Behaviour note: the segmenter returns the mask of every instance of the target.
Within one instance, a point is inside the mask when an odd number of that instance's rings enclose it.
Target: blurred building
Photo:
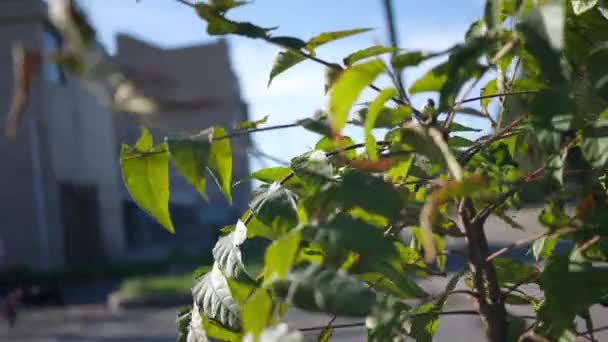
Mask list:
[[[37,269],[59,268],[71,265],[129,258],[136,254],[154,256],[190,242],[199,246],[213,243],[200,241],[210,239],[219,226],[233,220],[236,214],[246,207],[249,194],[248,184],[235,189],[234,206],[230,208],[214,186],[210,186],[210,204],[205,204],[175,171],[171,170],[171,208],[178,234],[174,237],[164,233],[132,203],[122,184],[118,162],[119,143],[135,141],[141,125],[150,127],[157,138],[173,131],[196,131],[212,125],[228,127],[247,118],[246,107],[240,98],[237,78],[231,68],[226,44],[222,41],[213,44],[165,50],[126,36],[119,36],[115,60],[133,78],[145,84],[145,91],[173,104],[174,110],[149,116],[144,120],[121,113],[110,113],[76,80],[67,75],[54,63],[45,63],[34,84],[32,96],[16,143],[12,143],[0,135],[0,236],[4,252],[0,259],[0,269],[22,266]],[[26,48],[50,53],[61,44],[61,40],[47,20],[45,3],[40,0],[0,0],[0,130],[4,132],[4,124],[11,99],[13,79],[11,47],[19,40]],[[233,142],[235,180],[245,177],[248,171],[246,152],[249,143],[246,138]],[[151,250],[157,253],[140,252]]]

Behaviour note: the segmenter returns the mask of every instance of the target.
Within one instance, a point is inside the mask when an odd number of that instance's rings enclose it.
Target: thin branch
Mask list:
[[[486,258],[486,262],[489,262],[502,255],[514,249],[522,246],[527,245],[533,242],[550,234],[551,233],[545,232],[540,234],[536,234],[532,236],[524,238],[512,243],[509,245],[500,249],[492,254]]]
[[[579,247],[577,249],[580,253],[584,253],[586,251],[602,239],[601,238],[599,235],[595,235],[589,240],[584,243]]]
[[[455,118],[457,110],[459,109],[464,102],[461,102],[465,100],[461,100],[461,101],[456,102],[451,108],[447,115],[446,119],[444,122],[444,128],[448,130],[452,123]],[[470,83],[468,88],[464,93],[462,97],[466,99],[469,94],[473,89],[479,82],[481,79],[481,75],[480,77],[476,79],[472,82]]]
[[[337,324],[332,326],[333,329],[349,328],[365,326],[365,322],[355,322],[357,323]],[[325,326],[316,326],[312,327],[297,329],[298,330],[302,332],[323,330],[327,327]]]
[[[513,249],[529,244],[535,241],[544,237],[551,236],[556,236],[568,233],[574,232],[576,229],[572,227],[565,227],[553,232],[546,232],[537,234],[517,241],[497,251],[491,255],[486,259],[486,262],[489,262]]]
[[[478,101],[482,99],[492,98],[499,97],[517,95],[523,95],[536,93],[542,90],[524,90],[526,91],[521,91],[507,92],[491,94],[476,97],[468,98],[459,101],[454,104],[455,106],[464,104],[465,103]]]
[[[333,329],[332,323],[336,320],[337,316],[334,315],[327,324],[325,328],[323,330],[329,329]],[[320,335],[317,339],[318,340],[320,340],[320,336],[321,337]]]
[[[392,48],[399,48],[398,40],[394,17],[394,13],[392,4],[392,0],[383,0],[385,15],[386,22]],[[405,89],[404,82],[403,73],[401,69],[396,71],[396,72],[393,76],[394,81],[399,91],[400,95],[404,102],[411,103],[409,98]],[[393,57],[397,56],[397,52],[393,52]]]
[[[511,135],[511,131],[526,120],[528,118],[527,114],[523,114],[518,118],[514,120],[498,132],[492,136],[488,138],[479,141],[474,145],[470,147],[462,153],[459,157],[459,162],[462,164],[466,164],[482,147],[504,138]]]
[[[455,310],[451,311],[433,312],[428,312],[408,314],[407,316],[413,318],[418,317],[422,317],[432,315],[444,316],[453,315],[479,315],[478,311],[472,310]],[[347,328],[360,327],[365,326],[365,322],[355,322],[357,323],[337,324],[332,326],[333,329]],[[302,332],[323,330],[327,326],[315,326],[306,328],[296,329]]]
[[[537,175],[543,172],[546,168],[546,166],[542,166],[533,172],[529,174],[525,177],[517,184],[510,190],[496,198],[493,202],[486,207],[480,210],[477,214],[472,220],[475,222],[479,222],[483,224],[487,218],[492,212],[506,201],[517,192],[522,185],[531,181],[534,180]]]
[[[182,0],[174,0],[176,1],[187,6],[194,8],[197,7],[194,4],[189,2],[190,1]]]
[[[594,328],[594,329],[590,331],[586,331],[577,333],[577,336],[582,336],[587,335],[587,336],[591,333],[595,333],[604,331],[608,330],[608,326],[602,326],[604,327]]]

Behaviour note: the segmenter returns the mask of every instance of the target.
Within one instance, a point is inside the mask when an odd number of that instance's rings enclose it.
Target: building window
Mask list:
[[[49,56],[58,51],[61,45],[61,38],[56,30],[51,25],[47,25],[43,33],[43,50],[45,56]],[[46,58],[42,70],[44,79],[49,82],[60,84],[64,84],[66,80],[61,66],[56,63],[49,58]]]

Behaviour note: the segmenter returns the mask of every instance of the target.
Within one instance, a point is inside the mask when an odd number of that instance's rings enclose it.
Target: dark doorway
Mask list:
[[[99,262],[103,255],[100,238],[100,231],[98,197],[96,186],[90,185],[66,184],[62,184],[60,189],[61,195],[61,207],[62,221],[64,229],[64,242],[65,260],[67,265],[84,264],[95,262]]]

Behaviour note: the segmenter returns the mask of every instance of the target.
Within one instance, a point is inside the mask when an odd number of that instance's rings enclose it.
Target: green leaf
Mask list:
[[[373,30],[370,28],[358,28],[360,29],[355,29],[322,33],[310,39],[307,44],[306,48],[310,53],[314,54],[315,48],[321,45],[340,39],[355,35]]]
[[[598,94],[605,100],[608,100],[608,67],[605,62],[608,57],[608,43],[605,42],[590,52],[588,60],[588,74],[593,86]]]
[[[332,88],[330,95],[330,101],[329,105],[330,115],[334,132],[339,133],[344,127],[347,121],[349,112],[351,108],[363,90],[375,80],[377,76],[384,71],[384,66],[381,61],[375,60],[364,63],[355,65],[346,69],[341,76],[336,82]]]
[[[303,128],[321,135],[330,136],[332,135],[332,128],[329,121],[328,116],[325,112],[319,110],[314,114],[312,118],[308,118],[302,119],[297,121]]]
[[[571,0],[571,3],[573,11],[576,15],[579,15],[585,12],[590,10],[597,5],[598,1],[599,0]]]
[[[230,204],[232,203],[231,189],[232,169],[232,154],[230,141],[226,136],[226,131],[220,127],[213,127],[211,136],[212,142],[209,157],[209,170],[216,181],[222,192]]]
[[[370,47],[357,51],[351,54],[344,58],[343,62],[346,66],[350,66],[356,62],[364,59],[377,56],[388,53],[394,53],[400,50],[392,47],[388,47],[380,45],[375,45]]]
[[[394,219],[402,207],[402,200],[400,195],[391,184],[378,177],[355,170],[350,170],[343,174],[342,181],[336,185],[334,196],[339,206],[346,209],[357,207],[362,208],[369,212],[384,216],[389,219]]]
[[[482,97],[492,95],[498,93],[496,79],[492,79],[482,88],[481,95]],[[494,100],[498,98],[496,97],[492,97],[490,98],[484,98],[480,99],[481,106],[485,113],[488,111],[488,105]]]
[[[202,322],[204,330],[208,337],[217,340],[225,341],[230,342],[240,342],[242,337],[240,333],[237,333],[223,327],[221,324],[202,315]],[[187,342],[193,342],[188,340]]]
[[[247,238],[247,229],[241,220],[239,220],[234,231],[229,234],[224,236],[219,239],[213,249],[213,255],[216,265],[226,277],[233,279],[241,279],[244,271],[244,267],[241,255],[240,246],[244,243]]]
[[[533,254],[536,260],[539,261],[543,259],[549,258],[552,254],[557,241],[555,238],[549,237],[544,237],[539,239],[538,239],[533,243],[532,248]]]
[[[524,36],[526,49],[533,55],[538,62],[544,76],[551,82],[556,85],[563,83],[566,80],[562,70],[560,59],[560,52],[563,47],[564,37],[565,16],[563,6],[558,3],[547,3],[532,10],[529,14],[518,26],[518,28]]]
[[[123,144],[121,150],[120,158],[121,170],[124,183],[129,193],[137,205],[161,224],[166,229],[173,234],[175,231],[170,215],[168,205],[170,195],[169,192],[169,178],[168,171],[169,157],[164,144],[153,147],[152,137],[150,133],[147,129],[142,129],[142,135],[133,148]]]
[[[329,342],[329,341],[333,334],[333,327],[330,326],[332,325],[327,325],[320,333],[316,340],[318,342]]]
[[[223,326],[234,331],[239,331],[241,327],[240,310],[239,306],[234,300],[231,295],[230,289],[222,272],[216,264],[213,269],[196,283],[192,290],[195,306],[200,308],[205,316],[220,323]]]
[[[485,10],[484,15],[485,22],[489,31],[493,31],[497,29],[501,25],[500,16],[500,2],[504,2],[497,0],[486,0]]]
[[[397,95],[397,90],[394,88],[387,88],[382,90],[369,106],[366,117],[364,133],[366,150],[370,159],[373,161],[378,160],[377,147],[376,140],[372,133],[372,131],[375,126],[376,121],[381,111],[384,107],[384,104],[394,96]]]
[[[325,247],[325,250],[333,252],[347,250],[353,251],[363,255],[372,256],[379,259],[391,255],[396,255],[396,251],[391,241],[386,238],[381,230],[371,225],[364,222],[345,215],[338,215],[337,217],[326,223],[305,227],[302,233],[304,238],[309,241],[313,241],[318,243]]]
[[[248,2],[246,1],[224,0],[209,0],[209,5],[218,11],[223,12],[238,7],[248,4]]]
[[[258,120],[252,121],[245,121],[241,122],[236,125],[235,126],[236,129],[241,130],[245,130],[254,129],[263,124],[267,122],[269,115],[267,115],[262,118]]]
[[[355,145],[354,140],[347,136],[342,136],[339,138],[331,138],[326,136],[320,139],[316,144],[314,148],[315,150],[319,150],[327,152],[331,152],[351,146]],[[353,159],[357,157],[356,150],[350,150],[342,152],[346,158]]]
[[[449,128],[449,132],[451,133],[456,132],[480,132],[483,130],[481,129],[474,128],[466,126],[465,126],[456,122],[452,122],[452,123]]]
[[[261,169],[251,174],[251,178],[267,183],[272,183],[277,182],[284,178],[292,172],[291,168],[285,167],[273,167],[269,168]]]
[[[324,93],[327,94],[331,89],[336,81],[342,74],[343,70],[339,65],[335,65],[335,67],[326,67],[325,70],[325,84]]]
[[[242,282],[225,277],[225,278],[230,289],[231,295],[236,303],[240,306],[244,304],[253,292],[255,288],[254,285],[248,283]]]
[[[264,272],[265,282],[271,282],[277,279],[284,279],[291,269],[296,259],[300,247],[301,233],[299,230],[294,230],[274,241],[266,251],[264,267]]]
[[[280,296],[285,297],[290,293],[289,299],[293,305],[305,310],[343,316],[363,317],[369,314],[376,298],[372,289],[364,283],[344,272],[325,269],[318,265],[312,264],[305,267],[301,267],[293,271],[287,276],[286,280],[275,283],[275,288]]]
[[[191,310],[187,312],[179,312],[177,323],[178,323],[178,335],[177,342],[208,342],[207,336],[203,327],[203,319],[200,313],[199,307],[195,304]]]
[[[299,50],[305,47],[306,46],[306,42],[298,38],[286,36],[274,36],[276,37],[271,37],[269,40],[273,43],[277,44],[288,49]]]
[[[501,285],[508,284],[530,283],[535,282],[540,274],[539,270],[535,267],[515,259],[507,258],[497,258],[493,260],[496,270],[498,281]]]
[[[392,128],[400,125],[404,122],[410,119],[412,115],[412,108],[407,106],[398,106],[394,108],[392,107],[383,107],[380,111],[376,119],[374,124],[374,128]],[[356,112],[359,117],[360,121],[365,122],[367,121],[368,112],[368,108],[363,108]]]
[[[296,199],[296,195],[291,191],[285,187],[281,186],[279,182],[275,182],[268,186],[266,190],[258,194],[252,201],[250,207],[260,221],[266,225],[271,227],[277,224],[284,226],[288,229],[295,227],[297,223],[297,217],[296,210],[297,206]]]
[[[212,127],[190,136],[174,136],[166,138],[166,143],[168,147],[171,158],[180,174],[182,174],[190,184],[192,184],[203,197],[207,199],[206,190],[206,179],[205,175],[207,170],[210,172],[222,192],[230,203],[232,202],[231,191],[232,163],[232,155],[230,141],[226,136],[225,130],[220,127]]]
[[[243,328],[244,332],[252,334],[255,337],[259,336],[269,323],[272,312],[272,301],[266,289],[264,288],[259,288],[249,299],[242,308],[242,312]]]
[[[409,291],[405,291],[399,286],[398,286],[385,275],[379,272],[369,272],[371,273],[358,274],[356,277],[364,281],[375,289],[399,298],[406,299],[410,299],[414,297]]]
[[[558,206],[553,202],[550,202],[548,207],[544,208],[539,215],[539,222],[544,226],[551,229],[555,230],[567,226],[571,221],[569,216],[567,215],[562,207]]]
[[[198,16],[206,21],[208,25],[207,28],[207,33],[211,35],[218,35],[235,34],[251,38],[269,38],[267,33],[275,28],[264,28],[248,22],[240,22],[232,21],[224,17],[222,12],[216,8],[207,4],[201,2],[195,3],[195,9]]]
[[[412,66],[416,66],[422,62],[426,57],[424,53],[420,51],[409,51],[411,52],[402,53],[397,55],[393,57],[391,63],[393,68],[397,70],[403,69],[403,68]]]
[[[270,73],[269,80],[267,86],[269,86],[274,78],[285,71],[306,59],[303,55],[297,52],[290,50],[279,52],[278,56],[275,59],[272,67]]]
[[[448,145],[452,148],[456,148],[469,147],[475,144],[476,143],[468,139],[464,138],[460,136],[453,136],[448,139]]]
[[[539,310],[539,315],[544,326],[544,330],[547,336],[560,336],[572,326],[575,316],[593,304],[597,303],[608,294],[608,269],[604,266],[593,267],[591,263],[578,260],[569,260],[567,256],[561,255],[553,255],[548,261],[541,278],[541,288],[545,294],[545,299]]]
[[[441,112],[451,108],[462,85],[472,78],[479,78],[487,69],[478,63],[479,58],[488,50],[491,45],[492,41],[482,36],[469,39],[462,44],[455,46],[452,50],[447,62],[438,65],[414,82],[410,88],[410,94],[429,91],[439,91],[440,95],[439,105],[437,111]]]

